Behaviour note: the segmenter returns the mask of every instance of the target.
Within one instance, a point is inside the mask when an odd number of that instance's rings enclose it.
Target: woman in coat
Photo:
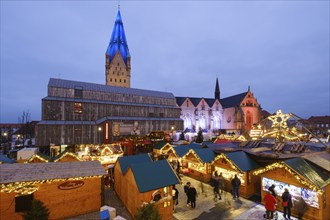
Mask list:
[[[290,218],[291,216],[292,198],[291,194],[290,194],[288,189],[286,187],[285,190],[283,194],[282,195],[282,203],[284,210],[284,218],[286,219],[288,216],[288,219],[292,219]]]
[[[273,196],[271,191],[267,191],[265,196],[264,199],[266,211],[266,219],[273,219],[274,213],[276,209],[276,200],[274,196]]]

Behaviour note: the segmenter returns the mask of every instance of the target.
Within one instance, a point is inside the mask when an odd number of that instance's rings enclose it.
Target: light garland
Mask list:
[[[224,154],[222,153],[220,154],[214,158],[214,159],[211,163],[211,165],[214,165],[215,162],[220,159],[226,159],[234,170],[240,173],[243,173],[243,171],[241,171],[228,157]]]
[[[49,161],[40,156],[36,154],[34,155],[29,159],[27,159],[29,160],[23,163],[30,163],[31,162],[36,158],[44,162],[48,163]]]
[[[297,179],[302,185],[306,186],[314,191],[315,191],[321,194],[323,193],[323,191],[313,184],[305,180],[295,171],[283,162],[276,162],[272,164],[267,166],[264,168],[259,169],[253,172],[253,175],[258,175],[263,173],[269,171],[279,168],[283,168],[289,173]]]
[[[186,159],[187,155],[189,155],[189,153],[193,154],[198,160],[202,165],[203,163],[203,162],[199,156],[197,155],[193,149],[189,149],[189,151],[181,158]]]
[[[91,178],[100,178],[104,175],[98,175],[96,176],[79,177],[71,178],[52,179],[44,180],[33,181],[23,182],[16,182],[5,184],[0,184],[0,192],[11,193],[13,192],[18,194],[19,195],[26,195],[31,194],[35,192],[39,189],[39,184],[46,183],[50,184],[51,183],[61,181],[68,181],[83,180]]]
[[[76,155],[70,152],[67,152],[65,153],[60,157],[57,159],[53,161],[56,162],[60,160],[64,157],[67,156],[71,156],[75,158],[79,161],[84,161],[81,159]]]

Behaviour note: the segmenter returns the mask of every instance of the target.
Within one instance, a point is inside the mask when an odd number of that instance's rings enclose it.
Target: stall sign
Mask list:
[[[58,189],[63,190],[70,190],[82,187],[84,184],[84,182],[80,180],[75,180],[77,181],[68,181],[63,183],[58,186]]]

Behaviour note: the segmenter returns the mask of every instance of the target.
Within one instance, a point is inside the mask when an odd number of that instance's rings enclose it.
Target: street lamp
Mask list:
[[[102,128],[100,125],[98,128],[98,140],[99,138],[98,142],[100,145],[101,141],[101,134]]]

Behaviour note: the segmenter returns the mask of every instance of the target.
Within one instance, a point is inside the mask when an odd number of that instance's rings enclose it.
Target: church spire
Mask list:
[[[130,61],[131,59],[129,51],[123,24],[120,11],[120,2],[118,6],[118,11],[115,22],[110,41],[106,51],[106,84],[108,85],[124,87],[130,87],[130,69],[131,71]]]
[[[215,94],[215,99],[221,100],[220,99],[220,92],[218,80],[218,76],[216,79]]]
[[[128,47],[126,37],[122,20],[120,10],[118,5],[118,11],[115,23],[111,37],[108,48],[107,47],[106,55],[109,55],[110,60],[110,63],[117,51],[120,51],[122,57],[126,65],[127,63],[127,57],[129,57],[130,56]]]

